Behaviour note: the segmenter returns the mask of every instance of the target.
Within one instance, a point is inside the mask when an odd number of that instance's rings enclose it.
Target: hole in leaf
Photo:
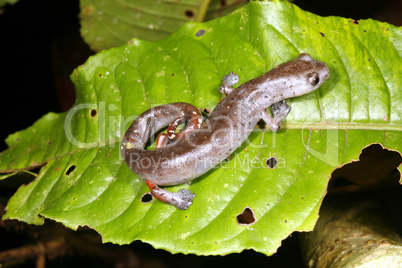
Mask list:
[[[141,198],[141,200],[139,200],[143,203],[148,203],[152,201],[153,200],[153,196],[149,193],[145,193]]]
[[[95,117],[97,113],[96,109],[92,109],[90,113],[91,117]]]
[[[205,114],[210,114],[211,110],[207,107],[203,108],[202,108],[201,112]]]
[[[189,18],[193,18],[194,16],[194,12],[191,10],[186,10],[185,12],[185,16]]]
[[[265,165],[271,169],[273,169],[277,166],[278,162],[278,159],[277,161],[276,157],[271,157],[267,159],[265,164],[267,164]]]
[[[249,207],[248,206],[244,208],[244,210],[239,214],[238,214],[236,218],[239,225],[251,225],[255,223],[256,221],[255,215],[253,210]]]
[[[198,30],[196,33],[196,36],[199,37],[203,36],[205,34],[205,30],[204,29],[200,29],[202,30]]]
[[[399,181],[401,176],[400,172],[397,168],[402,164],[402,157],[399,152],[390,150],[384,147],[380,144],[373,144],[364,148],[359,156],[359,160],[348,163],[333,171],[328,187],[329,189],[329,193],[340,193],[364,191],[376,189],[394,185],[399,185]]]
[[[71,165],[66,172],[66,175],[69,176],[76,168],[76,166],[75,165]]]

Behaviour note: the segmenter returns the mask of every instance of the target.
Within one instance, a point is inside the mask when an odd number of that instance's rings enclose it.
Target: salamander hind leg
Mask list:
[[[181,210],[185,210],[189,208],[195,195],[191,191],[183,189],[179,190],[179,192],[175,193],[159,188],[156,184],[149,180],[146,180],[145,182],[149,188],[153,196],[162,202],[175,206]]]

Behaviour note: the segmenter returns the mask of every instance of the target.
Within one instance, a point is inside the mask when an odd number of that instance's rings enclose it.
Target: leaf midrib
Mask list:
[[[402,125],[392,124],[387,124],[365,123],[349,123],[351,122],[345,123],[312,123],[306,122],[308,123],[284,123],[280,129],[316,129],[320,130],[321,129],[331,129],[354,130],[365,130],[396,131],[402,131]]]

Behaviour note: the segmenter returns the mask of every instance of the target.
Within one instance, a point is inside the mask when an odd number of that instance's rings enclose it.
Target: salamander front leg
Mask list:
[[[261,113],[261,117],[270,128],[272,131],[277,132],[279,129],[283,121],[290,111],[291,108],[284,100],[279,102],[272,105],[271,107],[271,111],[274,116],[274,118],[271,117],[267,112],[268,111],[264,111]]]
[[[175,206],[181,210],[186,210],[192,203],[192,201],[195,195],[191,191],[183,189],[179,190],[179,192],[175,193],[164,190],[158,187],[156,184],[149,180],[146,180],[145,182],[149,188],[152,195],[159,200],[165,203]]]
[[[283,100],[271,105],[271,111],[274,116],[274,118],[277,123],[280,126],[282,122],[289,113],[291,109],[291,107],[287,104],[285,100]]]
[[[239,76],[232,71],[227,75],[222,78],[222,84],[219,89],[220,89],[220,92],[224,94],[229,94],[235,89],[231,87],[239,82]]]
[[[279,128],[279,125],[275,122],[274,118],[272,118],[265,110],[261,113],[261,117],[263,120],[269,127],[273,132],[277,132]]]

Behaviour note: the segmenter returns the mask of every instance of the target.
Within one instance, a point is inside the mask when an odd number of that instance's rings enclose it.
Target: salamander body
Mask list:
[[[155,107],[145,112],[136,119],[128,129],[122,141],[121,150],[122,156],[129,168],[143,180],[150,188],[153,195],[161,201],[174,205],[181,209],[186,209],[191,205],[194,194],[187,190],[182,190],[177,193],[173,193],[160,189],[157,185],[165,186],[185,183],[198,177],[211,169],[223,160],[229,157],[247,138],[260,119],[262,119],[270,126],[273,131],[277,131],[281,122],[291,109],[283,100],[305,94],[316,90],[329,76],[329,70],[325,63],[314,60],[308,54],[302,53],[294,60],[281,64],[270,71],[241,85],[236,90],[230,87],[234,82],[225,85],[225,78],[220,92],[229,93],[214,109],[207,120],[203,121],[201,115],[196,107],[187,103],[173,103]],[[147,141],[158,131],[178,118],[183,118],[187,121],[193,121],[191,129],[186,128],[178,139],[171,139],[170,143],[153,150],[145,150]],[[271,106],[276,108],[272,111],[275,117],[271,117],[265,110]],[[226,78],[231,81],[235,75],[231,73]]]

